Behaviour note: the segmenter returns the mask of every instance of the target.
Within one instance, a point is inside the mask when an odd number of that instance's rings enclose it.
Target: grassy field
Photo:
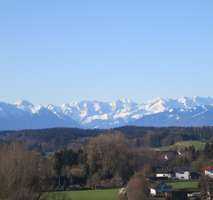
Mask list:
[[[174,182],[171,182],[167,184],[171,186],[172,186],[173,189],[178,189],[176,190],[183,189],[197,189],[199,185],[198,181],[178,181]]]
[[[116,200],[117,198],[117,196],[118,190],[114,189],[110,190],[98,190],[84,191],[80,191],[64,192],[52,193],[48,194],[48,199],[51,200],[63,200],[64,195],[65,196],[68,197],[65,199],[74,200]]]
[[[180,150],[185,148],[188,147],[192,146],[197,150],[203,150],[205,148],[205,144],[207,143],[200,141],[180,141],[182,142],[178,142],[173,145],[169,146],[166,146],[158,149],[158,150],[165,151],[171,150],[178,149]]]

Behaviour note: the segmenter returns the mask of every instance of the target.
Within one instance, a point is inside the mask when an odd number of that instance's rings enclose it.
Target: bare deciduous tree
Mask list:
[[[136,174],[129,182],[127,188],[127,194],[128,200],[147,200],[148,198],[149,193],[148,188],[148,184],[146,178],[141,174]]]
[[[128,142],[126,138],[121,134],[117,133],[118,134],[107,134],[98,136],[90,140],[86,148],[87,157],[87,161],[90,171],[91,174],[95,174],[99,176],[100,176],[101,179],[110,179],[116,176],[117,176],[121,177],[123,181],[129,180],[128,179],[131,174],[131,168],[130,164],[131,158],[131,153],[129,148],[128,147]]]
[[[41,198],[42,193],[48,189],[48,183],[51,172],[49,161],[41,156],[37,152],[31,151],[27,151],[22,144],[18,143],[14,143],[9,145],[1,145],[0,150],[0,200],[37,200]]]

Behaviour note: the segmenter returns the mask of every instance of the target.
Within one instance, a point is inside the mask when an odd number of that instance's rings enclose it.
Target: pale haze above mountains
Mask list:
[[[58,106],[50,104],[46,106],[38,105],[34,105],[27,101],[19,101],[13,104],[4,102],[0,102],[0,130],[40,129],[42,128],[65,127],[90,128],[92,129],[97,128],[111,128],[129,125],[162,127],[169,126],[213,126],[213,97],[181,97],[183,98],[171,99],[166,99],[160,98],[147,102],[137,103],[128,99],[122,99],[110,102],[92,101],[85,101],[69,103]]]

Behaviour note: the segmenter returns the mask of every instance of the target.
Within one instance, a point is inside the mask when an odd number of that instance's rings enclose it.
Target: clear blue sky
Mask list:
[[[35,103],[50,103],[58,104],[75,100],[89,99],[108,100],[113,100],[120,97],[125,97],[140,101],[156,97],[170,97],[199,95],[204,96],[213,96],[213,0],[180,0],[176,1],[168,0],[108,0],[104,1],[98,0],[37,0],[33,1],[25,0],[0,0],[0,100],[11,101],[18,99],[27,99]]]

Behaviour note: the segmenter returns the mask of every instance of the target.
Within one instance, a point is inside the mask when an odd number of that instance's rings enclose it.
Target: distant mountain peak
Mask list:
[[[118,99],[117,101],[106,102],[94,100],[67,103],[60,106],[50,104],[46,106],[40,105],[34,105],[28,101],[24,100],[20,100],[13,104],[0,102],[0,130],[32,128],[66,127],[95,128],[111,128],[126,125],[153,126],[204,126],[213,125],[213,97],[201,97],[197,96],[195,97],[165,98],[157,98],[151,101],[139,103],[133,101],[133,100],[125,98]]]
[[[15,105],[20,107],[21,106],[28,106],[33,107],[34,105],[30,102],[26,100],[25,100],[20,99],[16,101],[15,104]]]

